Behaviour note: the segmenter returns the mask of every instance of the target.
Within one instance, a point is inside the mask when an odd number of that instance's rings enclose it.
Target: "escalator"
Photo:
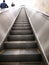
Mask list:
[[[12,27],[10,32],[7,37],[7,39],[3,42],[4,46],[4,48],[1,54],[0,55],[0,65],[43,65],[42,60],[42,58],[40,50],[38,48],[37,42],[38,43],[32,29],[28,19],[26,15],[25,9],[23,8],[22,8],[20,13],[18,17],[14,23],[13,27]]]

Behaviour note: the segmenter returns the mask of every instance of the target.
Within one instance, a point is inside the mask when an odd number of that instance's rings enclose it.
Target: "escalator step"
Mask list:
[[[24,21],[22,22],[16,22],[13,24],[28,24],[30,22],[26,21],[28,22]]]
[[[41,56],[40,52],[36,49],[20,49],[22,50],[18,49],[8,49],[10,50],[5,50],[4,53],[3,52],[0,56],[0,61],[6,62],[10,61],[8,62],[31,62],[36,61],[34,62],[38,61],[36,62],[41,61]]]
[[[12,41],[8,42],[10,41],[5,41],[4,44],[4,48],[7,49],[14,49],[12,48],[17,49],[26,49],[33,48],[37,48],[37,41]]]
[[[15,26],[20,27],[21,27],[24,26],[22,27],[30,26],[30,24],[14,24],[13,27],[17,27]]]
[[[31,30],[31,27],[12,27],[12,30]]]
[[[8,35],[8,41],[29,41],[27,40],[31,41],[35,40],[35,36],[33,35]]]
[[[29,25],[31,23],[27,22],[15,22],[14,25],[23,25],[21,24],[25,25]]]
[[[0,65],[42,65],[42,63],[38,62],[0,62]]]
[[[33,34],[32,30],[11,30],[10,34],[13,35],[20,35],[18,34],[22,35]]]

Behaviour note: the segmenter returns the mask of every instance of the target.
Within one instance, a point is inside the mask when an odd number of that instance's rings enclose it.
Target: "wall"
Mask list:
[[[33,8],[34,8],[41,11],[42,12],[49,14],[49,0],[33,0],[32,4],[33,2],[32,7]]]

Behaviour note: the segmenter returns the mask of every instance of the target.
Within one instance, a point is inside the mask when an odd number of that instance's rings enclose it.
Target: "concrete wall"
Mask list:
[[[14,8],[9,8],[9,9],[0,13],[0,45],[1,47],[2,43],[4,40],[9,31],[15,20],[18,15],[18,14],[20,10],[19,8],[13,7]]]
[[[32,5],[31,3],[32,7],[33,8],[39,10],[42,12],[49,14],[49,0],[32,0]]]
[[[38,11],[33,10],[29,10],[27,7],[26,11],[29,19],[32,27],[34,31],[35,34],[40,46],[45,57],[48,63],[49,59],[49,17],[47,15],[43,14]]]

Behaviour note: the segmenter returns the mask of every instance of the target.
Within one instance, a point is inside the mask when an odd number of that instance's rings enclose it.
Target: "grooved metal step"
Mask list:
[[[38,46],[37,45],[37,41],[5,41],[4,44],[4,48],[7,49],[14,49],[12,48],[17,49],[26,49],[33,48],[37,48]]]
[[[42,65],[42,63],[40,62],[0,62],[0,65]]]
[[[12,30],[31,30],[31,27],[12,27]]]
[[[17,27],[15,26],[20,27],[24,26],[25,27],[30,26],[30,24],[14,24],[13,27]]]
[[[28,20],[24,19],[23,18],[21,19],[20,17],[19,20],[16,20],[16,22],[28,22]],[[22,19],[23,19],[23,20]]]
[[[14,22],[28,22],[28,19],[26,18],[20,17]]]
[[[20,35],[18,34],[23,35],[28,35],[26,34],[30,35],[28,34],[33,34],[32,30],[11,30],[10,34],[13,35]]]
[[[21,49],[23,50],[17,49],[12,49],[14,50],[10,49],[12,50],[8,49],[10,50],[5,50],[4,53],[3,52],[0,56],[0,61],[4,61],[9,62],[7,61],[14,62],[31,62],[36,61],[34,62],[38,61],[36,62],[41,61],[41,56],[40,52],[36,49],[37,50],[33,49]]]
[[[27,26],[23,25],[25,26],[21,25],[23,26],[19,25],[21,26],[12,26],[15,27],[31,27],[29,25]]]
[[[35,36],[33,35],[8,35],[8,41],[29,41],[27,40],[31,41],[35,40]]]
[[[19,22],[15,22],[15,24],[28,24],[30,22],[26,21],[20,22],[19,20]]]
[[[14,25],[30,25],[30,23],[28,22],[18,22],[20,23],[16,22],[15,21]]]

